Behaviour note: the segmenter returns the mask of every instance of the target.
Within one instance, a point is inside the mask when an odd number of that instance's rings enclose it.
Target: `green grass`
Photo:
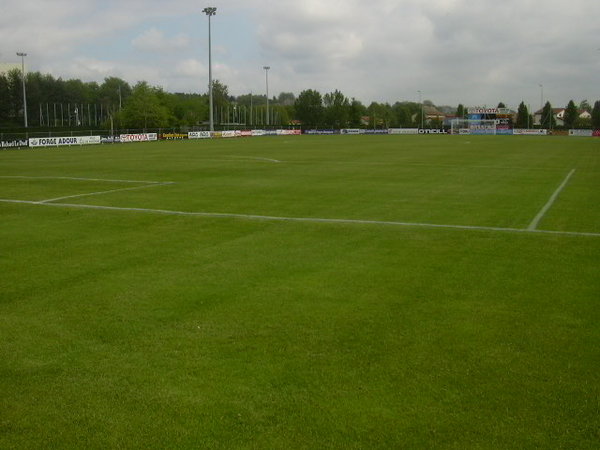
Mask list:
[[[98,180],[170,181],[174,184],[70,198],[53,203],[301,218],[345,219],[488,227],[472,230],[383,224],[294,222],[234,217],[189,216],[18,203],[0,203],[0,448],[487,448],[597,448],[600,441],[600,263],[600,140],[567,138],[446,136],[300,137],[158,143],[0,152],[0,199],[35,201],[132,187],[131,183]],[[554,234],[493,230],[497,228],[526,228],[572,169],[577,170],[537,228],[564,233]]]

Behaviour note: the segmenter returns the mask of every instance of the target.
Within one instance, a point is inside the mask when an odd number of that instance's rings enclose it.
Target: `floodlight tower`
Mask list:
[[[264,66],[263,69],[265,70],[266,82],[266,125],[269,125],[269,98],[268,79],[268,71],[270,68],[270,66]]]
[[[28,126],[27,112],[26,91],[25,76],[24,61],[24,57],[27,56],[27,53],[21,52],[17,52],[16,54],[21,57],[22,61],[22,82],[23,100],[24,122],[24,127],[27,128]]]
[[[213,112],[213,93],[212,70],[211,42],[211,17],[216,14],[217,7],[207,7],[202,10],[208,17],[209,55],[209,128],[211,132],[214,131]]]
[[[422,99],[422,91],[420,90],[416,91],[419,93],[419,103],[421,106],[421,129],[423,129],[424,123],[424,113]]]

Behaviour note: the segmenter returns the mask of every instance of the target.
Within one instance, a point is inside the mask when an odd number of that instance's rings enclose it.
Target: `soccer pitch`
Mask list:
[[[159,448],[598,448],[600,429],[600,140],[554,137],[451,136],[296,136],[289,137],[173,142],[0,152],[0,448],[140,447]]]

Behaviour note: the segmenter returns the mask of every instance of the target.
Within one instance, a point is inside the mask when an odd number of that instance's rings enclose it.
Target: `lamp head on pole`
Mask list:
[[[215,7],[207,7],[202,10],[208,17],[215,15],[216,13],[217,8]]]
[[[19,52],[15,53],[17,54],[17,56],[23,57],[27,56],[27,53]]]

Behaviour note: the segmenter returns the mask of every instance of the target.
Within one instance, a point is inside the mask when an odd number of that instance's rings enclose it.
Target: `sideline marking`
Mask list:
[[[244,156],[234,155],[225,155],[225,156],[233,158],[238,158],[244,160],[253,160],[266,161],[276,163],[282,163],[282,161],[274,159],[267,158],[261,157]]]
[[[43,200],[36,202],[41,204],[63,200],[71,198],[76,198],[88,196],[100,195],[115,192],[134,190],[144,189],[152,187],[159,186],[174,184],[173,182],[169,182],[159,183],[154,182],[150,184],[146,184],[142,186],[138,186],[127,188],[121,188],[103,191],[88,193],[65,196],[51,199]]]
[[[539,223],[547,212],[552,206],[555,201],[570,179],[575,172],[575,169],[572,169],[566,177],[561,184],[555,191],[552,195],[547,202],[535,217],[529,225],[527,229],[529,231],[535,231]]]
[[[172,182],[147,181],[133,180],[104,179],[92,178],[75,177],[55,176],[0,176],[0,178],[21,179],[60,179],[64,180],[87,181],[115,182],[132,183],[157,184],[174,183]]]
[[[251,220],[282,221],[295,222],[324,223],[371,225],[383,225],[422,228],[433,228],[488,231],[519,233],[530,233],[560,235],[600,237],[600,233],[586,232],[555,231],[524,228],[513,228],[478,226],[421,223],[386,221],[351,219],[338,219],[291,217],[257,215],[247,214],[226,213],[194,212],[141,208],[92,205],[61,203],[46,203],[35,201],[31,201],[7,199],[0,199],[0,202],[9,203],[51,206],[70,208],[91,209],[115,211],[123,211],[169,215],[224,218],[233,218]]]

